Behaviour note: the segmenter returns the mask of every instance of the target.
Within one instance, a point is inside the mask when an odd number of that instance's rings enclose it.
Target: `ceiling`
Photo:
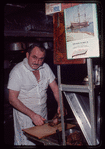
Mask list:
[[[51,38],[53,38],[53,17],[51,16],[45,15],[45,3],[7,3],[4,8],[4,36],[7,37],[36,37],[47,38],[48,40]],[[98,14],[99,30],[99,34],[103,34],[101,33],[102,25],[102,6],[99,4],[97,4]]]
[[[16,36],[35,37],[53,37],[53,20],[52,16],[49,16],[45,15],[45,3],[21,3],[7,3],[4,8],[4,36]]]
[[[7,16],[12,15],[14,13],[19,13],[21,11],[26,11],[24,12],[29,11],[34,9],[36,11],[43,11],[44,13],[45,9],[45,3],[32,3],[34,4],[30,3],[23,3],[25,4],[21,3],[23,4],[17,3],[13,4],[15,3],[7,3],[4,8],[4,15]]]

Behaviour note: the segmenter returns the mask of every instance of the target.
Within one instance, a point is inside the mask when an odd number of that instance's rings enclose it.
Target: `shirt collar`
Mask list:
[[[23,65],[30,71],[34,71],[34,69],[32,69],[28,63],[28,59],[26,58],[24,58],[23,61]],[[44,68],[43,64],[36,70],[39,70]]]

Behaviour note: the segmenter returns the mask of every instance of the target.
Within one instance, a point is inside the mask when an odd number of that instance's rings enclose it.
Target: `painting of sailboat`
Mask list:
[[[93,26],[94,28],[93,23],[93,16],[91,15],[92,13],[92,9],[90,4],[82,4],[77,6],[76,6],[72,8],[73,9],[69,9],[67,10],[68,12],[66,14],[66,21],[64,22],[68,22],[66,24],[67,38],[67,42],[75,40],[78,40],[78,36],[77,38],[78,35],[80,40],[81,37],[81,39],[84,38],[90,38],[94,35]],[[80,33],[84,34],[83,35],[82,37]],[[71,16],[72,13],[72,18]],[[69,12],[69,16],[68,14]],[[76,7],[76,10],[75,8]]]
[[[68,8],[64,10],[65,30],[66,43],[67,51],[67,58],[70,59],[78,58],[95,57],[95,54],[97,58],[99,55],[99,47],[98,30],[97,16],[96,9],[96,4],[88,3],[84,3],[86,4],[81,4]]]
[[[89,26],[89,21],[86,21],[86,10],[84,6],[84,10],[83,15],[80,14],[80,6],[78,4],[78,8],[77,17],[73,17],[75,18],[78,18],[78,21],[76,22],[71,22],[71,26],[69,27],[72,29],[77,29]],[[81,23],[81,15],[82,17],[84,14],[84,19]]]
[[[70,29],[71,27],[71,29],[75,29],[85,27],[89,26],[89,22],[87,21],[88,22],[83,22],[79,23],[81,22],[75,23],[71,23]]]

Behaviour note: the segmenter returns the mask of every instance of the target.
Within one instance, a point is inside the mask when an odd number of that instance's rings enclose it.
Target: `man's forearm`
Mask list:
[[[57,84],[55,80],[51,83],[50,82],[50,86],[53,92],[55,98],[57,102],[59,107],[60,107],[59,92],[59,89]]]
[[[30,109],[23,104],[20,100],[16,99],[15,98],[15,102],[13,101],[10,102],[11,105],[21,112],[27,115],[31,118],[33,123],[36,125],[43,125],[44,123],[44,121],[45,119],[39,115],[35,113]]]
[[[54,92],[54,96],[58,104],[58,106],[60,106],[60,102],[59,95],[59,91],[55,91],[57,92]]]

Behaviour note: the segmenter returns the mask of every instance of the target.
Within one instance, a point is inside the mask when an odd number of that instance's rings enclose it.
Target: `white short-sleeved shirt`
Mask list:
[[[26,65],[23,64],[28,63],[28,61],[26,57],[25,59],[14,67],[10,73],[9,78],[8,84],[7,88],[12,90],[19,91],[19,94],[18,99],[22,101],[25,105],[33,105],[33,104],[37,106],[37,105],[41,105],[45,103],[47,98],[46,92],[49,84],[53,81],[54,81],[55,77],[52,71],[48,65],[49,64],[44,63],[40,68],[39,66],[40,80],[38,83],[32,71],[30,71]]]

